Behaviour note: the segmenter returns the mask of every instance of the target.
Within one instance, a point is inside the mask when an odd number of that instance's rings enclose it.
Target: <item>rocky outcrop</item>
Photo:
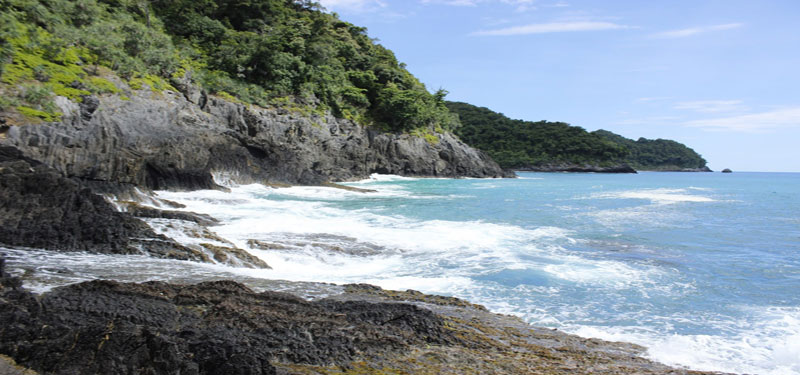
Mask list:
[[[133,284],[99,280],[57,288],[38,297],[22,289],[20,280],[4,273],[0,258],[0,353],[43,374],[450,374],[476,373],[507,374],[700,374],[655,363],[638,356],[644,348],[635,345],[582,338],[549,329],[531,327],[518,318],[490,313],[481,307],[453,298],[430,296],[415,291],[393,292],[366,285],[346,286],[347,292],[323,300],[307,301],[285,293],[269,292],[257,293],[240,284],[230,281],[207,282],[193,285],[178,285],[156,282]]]
[[[204,189],[217,187],[213,176],[242,183],[315,184],[366,178],[372,173],[449,177],[509,177],[485,154],[466,145],[451,134],[437,134],[435,140],[404,134],[387,134],[332,116],[277,109],[258,108],[203,94],[189,84],[182,85],[184,93],[166,91],[155,93],[145,86],[142,90],[131,90],[120,80],[118,86],[125,87],[129,96],[111,95],[88,97],[79,105],[59,96],[57,102],[63,115],[61,122],[5,127],[0,143],[17,147],[30,157],[43,162],[69,176],[90,180],[129,184],[150,189]]]
[[[146,252],[157,257],[194,260],[203,260],[203,255],[155,233],[144,223],[129,216],[117,212],[112,205],[76,180],[63,177],[60,173],[38,162],[23,156],[20,151],[10,147],[0,147],[0,242],[7,245],[33,247],[65,251],[89,251],[101,253],[115,253],[132,254]]]
[[[183,211],[165,210],[155,208],[142,205],[136,202],[126,201],[119,201],[118,204],[124,212],[126,212],[136,217],[145,218],[153,218],[188,221],[193,222],[201,226],[213,226],[219,224],[219,220],[206,214],[200,214],[192,212]]]
[[[584,164],[558,163],[560,164],[547,164],[523,167],[516,169],[521,171],[542,172],[572,172],[595,173],[637,173],[635,169],[626,164],[615,165],[611,166],[599,166]]]
[[[388,356],[408,349],[413,345],[442,345],[458,341],[445,327],[442,319],[428,310],[406,304],[341,301],[308,302],[288,294],[272,292],[255,293],[243,285],[229,281],[210,282],[185,286],[162,283],[126,284],[109,281],[94,281],[58,288],[37,298],[19,288],[19,282],[3,274],[3,287],[0,299],[0,352],[42,373],[77,374],[276,374],[273,362],[313,365],[345,365],[358,359]]]
[[[39,248],[60,251],[84,251],[109,254],[146,254],[160,258],[227,263],[268,269],[267,263],[241,250],[235,251],[212,251],[207,248],[194,248],[182,245],[164,235],[155,233],[150,226],[125,212],[119,212],[112,204],[93,192],[79,179],[65,177],[59,172],[41,163],[26,157],[16,148],[0,146],[0,244]],[[201,225],[210,225],[216,223],[215,218],[187,212],[165,211],[129,204],[136,215],[192,221]]]
[[[723,173],[732,173],[732,170],[730,169],[726,168],[721,171]]]

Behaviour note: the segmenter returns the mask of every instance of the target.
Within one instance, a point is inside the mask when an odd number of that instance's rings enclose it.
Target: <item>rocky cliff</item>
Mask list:
[[[58,96],[56,103],[63,115],[60,122],[3,127],[0,143],[17,147],[27,156],[40,161],[70,176],[88,180],[127,184],[152,189],[202,189],[215,187],[214,174],[238,183],[297,184],[316,184],[365,178],[373,173],[447,177],[504,177],[511,176],[483,153],[466,145],[450,134],[436,134],[435,138],[425,139],[413,135],[383,133],[347,120],[295,110],[258,108],[207,95],[188,83],[180,85],[182,92],[166,90],[157,93],[146,86],[139,90],[130,89],[124,82],[116,80],[117,86],[123,87],[126,95],[88,96],[79,104]]]

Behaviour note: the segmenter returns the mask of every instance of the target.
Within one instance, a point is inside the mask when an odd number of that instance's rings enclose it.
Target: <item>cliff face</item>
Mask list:
[[[366,178],[371,172],[412,176],[466,177],[505,177],[510,175],[482,152],[472,149],[450,134],[439,134],[434,142],[410,135],[381,133],[350,121],[327,116],[303,114],[282,109],[262,109],[208,96],[188,84],[182,86],[183,92],[155,92],[148,89],[128,91],[129,97],[114,95],[87,98],[79,105],[59,96],[56,101],[63,115],[60,122],[6,127],[0,138],[0,144],[15,146],[27,156],[40,161],[70,176],[88,180],[127,184],[154,189],[199,189],[216,187],[212,175],[217,174],[239,183],[313,184]]]

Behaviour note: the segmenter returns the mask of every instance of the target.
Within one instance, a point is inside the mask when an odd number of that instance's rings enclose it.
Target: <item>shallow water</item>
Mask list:
[[[29,279],[39,291],[51,286],[97,277],[113,277],[131,281],[150,279],[187,282],[218,277],[237,278],[257,288],[299,291],[295,285],[274,280],[344,283],[363,282],[393,289],[411,289],[466,298],[498,312],[519,315],[529,322],[587,336],[638,343],[648,347],[648,356],[656,360],[693,369],[768,374],[799,374],[800,366],[800,174],[744,173],[645,173],[630,175],[520,173],[520,179],[493,180],[416,179],[382,175],[350,185],[379,191],[367,194],[321,187],[268,188],[256,185],[234,187],[231,192],[205,191],[188,193],[160,192],[160,197],[186,204],[187,210],[210,214],[224,222],[211,230],[267,261],[273,270],[255,270],[163,260],[155,261],[142,257],[72,256],[60,263],[51,252],[11,252],[10,264],[18,273],[27,270],[48,276]],[[249,249],[247,240],[258,240],[272,250]],[[336,291],[333,287],[306,293],[309,298]],[[63,269],[48,269],[54,263]]]

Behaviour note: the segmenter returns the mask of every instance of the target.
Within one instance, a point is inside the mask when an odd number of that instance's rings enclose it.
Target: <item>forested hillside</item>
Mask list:
[[[368,36],[365,28],[352,25],[323,10],[315,1],[299,0],[0,0],[0,112],[21,118],[20,123],[57,121],[63,116],[55,100],[59,95],[79,104],[89,95],[114,94],[126,99],[115,80],[122,79],[132,90],[149,86],[155,93],[189,83],[200,86],[207,93],[227,100],[266,107],[284,108],[304,115],[327,113],[387,132],[416,134],[435,144],[439,139],[433,134],[452,130],[470,145],[485,150],[503,166],[515,168],[553,162],[607,166],[624,162],[641,169],[700,168],[706,162],[692,150],[672,141],[629,140],[607,132],[592,132],[560,122],[512,120],[489,110],[462,103],[445,103],[446,90],[431,93],[397,60],[393,53]]]
[[[58,94],[80,102],[84,95],[114,91],[116,87],[103,77],[109,69],[135,87],[145,84],[156,90],[166,89],[177,80],[190,79],[212,94],[262,106],[282,106],[304,111],[331,112],[338,117],[348,118],[389,131],[400,132],[418,129],[449,130],[457,124],[444,105],[444,90],[432,94],[398,62],[393,53],[368,37],[365,29],[340,20],[335,15],[321,11],[317,3],[305,0],[267,0],[249,1],[225,0],[0,0],[0,80],[3,84],[0,110],[13,111],[49,122],[60,117],[52,98]]]
[[[702,169],[706,167],[706,160],[700,155],[692,149],[681,143],[672,140],[662,139],[657,139],[653,140],[644,138],[640,138],[635,141],[605,130],[598,130],[591,133],[604,139],[623,146],[628,150],[628,155],[623,159],[634,168],[646,170]]]
[[[535,166],[559,164],[590,165],[604,167],[620,164],[627,164],[636,169],[645,170],[666,170],[697,169],[705,167],[706,161],[693,150],[675,141],[659,139],[655,140],[641,139],[634,141],[604,130],[588,132],[583,128],[560,122],[514,120],[486,108],[458,102],[448,102],[447,106],[451,111],[459,116],[462,126],[455,130],[458,136],[472,146],[486,151],[504,168],[523,168]]]

